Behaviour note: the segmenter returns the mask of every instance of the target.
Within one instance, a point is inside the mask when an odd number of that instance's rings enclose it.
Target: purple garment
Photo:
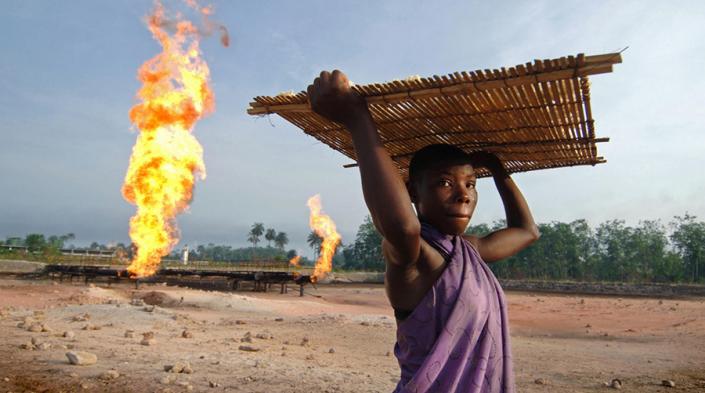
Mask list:
[[[394,392],[474,392],[515,392],[506,303],[500,284],[473,246],[461,236],[444,235],[429,225],[422,224],[422,237],[446,258],[447,265],[444,271],[410,315],[398,324],[395,353],[401,368],[401,379]]]

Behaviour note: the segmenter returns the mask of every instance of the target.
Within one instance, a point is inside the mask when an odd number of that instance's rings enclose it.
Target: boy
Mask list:
[[[397,341],[395,353],[401,368],[401,378],[394,392],[514,392],[514,378],[512,369],[506,306],[502,289],[493,274],[483,261],[492,262],[511,256],[538,239],[539,234],[526,201],[496,156],[483,152],[469,156],[459,149],[448,145],[432,145],[418,151],[411,160],[408,185],[404,184],[395,165],[382,145],[364,99],[352,91],[346,76],[337,70],[331,73],[323,71],[308,88],[309,99],[315,112],[346,127],[351,133],[361,176],[364,197],[374,223],[383,238],[382,249],[386,264],[385,285],[387,295],[397,318]],[[484,167],[491,171],[505,208],[507,227],[481,238],[463,235],[477,203],[475,167]]]

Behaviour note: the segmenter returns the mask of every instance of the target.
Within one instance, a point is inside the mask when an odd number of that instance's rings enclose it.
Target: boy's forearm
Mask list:
[[[386,242],[392,245],[396,262],[409,261],[414,264],[418,257],[420,242],[420,224],[414,213],[408,193],[399,175],[398,170],[385,150],[380,140],[365,99],[351,89],[347,76],[338,70],[331,72],[323,71],[307,89],[311,108],[320,115],[330,120],[345,126],[351,133],[360,170],[364,197],[376,227],[382,233]]]
[[[496,168],[492,168],[492,173],[496,187],[502,199],[505,210],[506,218],[508,227],[521,228],[530,232],[533,236],[538,237],[538,229],[535,223],[527,202],[518,187],[504,168],[500,166]]]
[[[408,192],[399,174],[398,169],[385,149],[378,135],[376,127],[368,111],[366,111],[355,116],[353,121],[346,125],[351,133],[359,167],[365,201],[382,235],[392,244],[405,241],[404,237],[418,235],[420,231],[420,224],[413,210]]]

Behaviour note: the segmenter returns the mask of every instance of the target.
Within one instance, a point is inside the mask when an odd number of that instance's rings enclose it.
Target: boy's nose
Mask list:
[[[469,194],[466,188],[462,186],[457,192],[456,197],[456,201],[460,203],[469,203],[470,199]]]

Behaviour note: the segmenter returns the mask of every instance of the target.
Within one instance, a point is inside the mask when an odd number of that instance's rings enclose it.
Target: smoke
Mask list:
[[[196,35],[199,37],[209,37],[217,33],[220,35],[220,42],[223,47],[229,47],[230,43],[230,35],[226,26],[211,19],[215,9],[212,5],[204,6],[200,6],[196,0],[184,0],[184,3],[190,8],[190,12],[195,12],[201,15],[201,22],[200,26],[196,26],[190,25],[191,29],[187,33]],[[179,21],[183,18],[182,12],[172,12],[173,16],[159,15],[157,20],[153,19],[148,22],[171,34],[173,34],[184,27]],[[150,18],[156,18],[153,14]],[[187,8],[185,11],[189,12]]]

